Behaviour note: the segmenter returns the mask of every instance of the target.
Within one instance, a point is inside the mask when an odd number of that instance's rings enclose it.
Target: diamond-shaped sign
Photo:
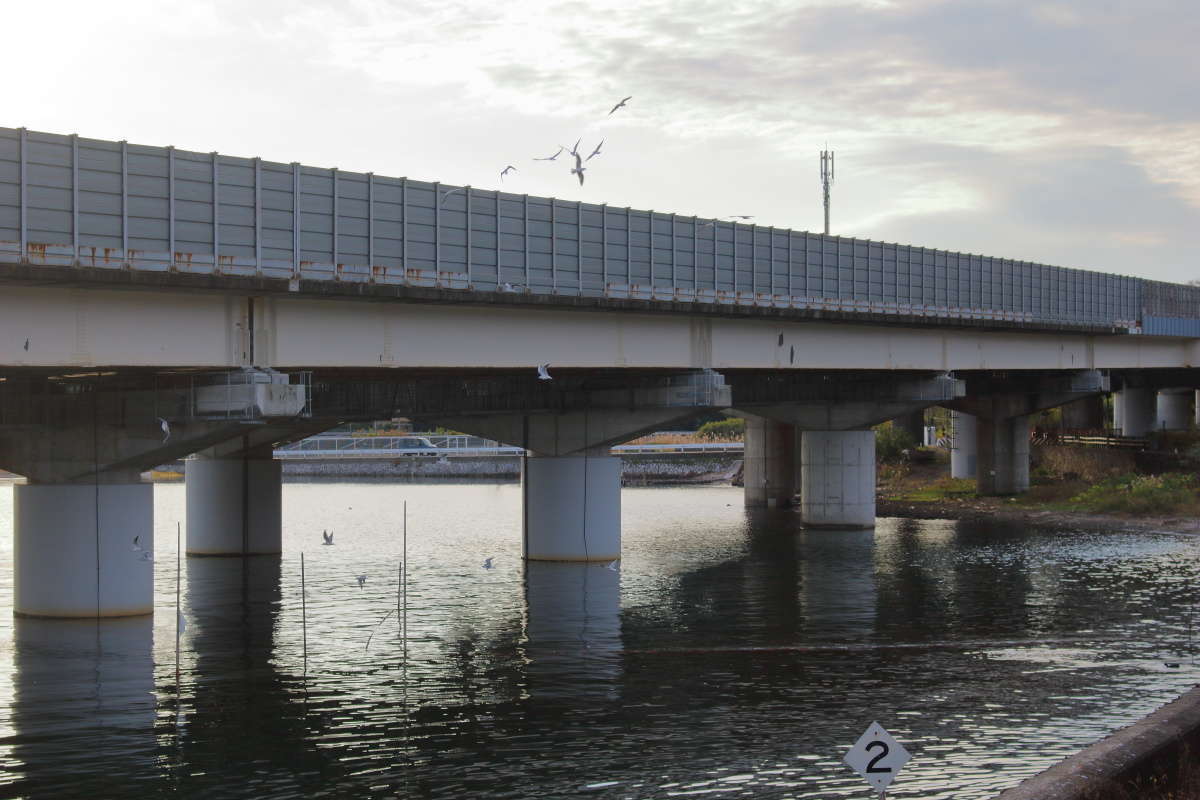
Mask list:
[[[873,722],[847,753],[843,760],[872,786],[879,791],[884,791],[911,757],[907,750],[884,729],[877,722]]]

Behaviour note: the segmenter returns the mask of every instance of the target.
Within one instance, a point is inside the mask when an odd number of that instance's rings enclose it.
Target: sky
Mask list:
[[[1177,281],[1200,280],[1200,4],[1192,0],[795,0],[487,1],[465,0],[130,0],[40,3],[0,0],[7,30],[0,125],[306,164],[699,216],[754,215],[757,224],[816,231],[824,227],[818,157],[826,147],[836,153],[831,233]],[[605,139],[580,187],[564,161],[534,162],[579,138],[588,152]],[[612,115],[608,109],[628,94],[633,99]]]

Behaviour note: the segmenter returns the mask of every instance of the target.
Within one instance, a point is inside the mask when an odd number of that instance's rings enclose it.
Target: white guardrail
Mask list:
[[[397,457],[422,457],[445,458],[521,456],[525,452],[523,448],[505,445],[474,436],[417,433],[405,436],[316,436],[275,449],[275,458],[290,460],[381,459]],[[704,442],[700,443],[617,445],[610,450],[613,455],[641,454],[646,455],[659,454],[742,453],[743,442]]]

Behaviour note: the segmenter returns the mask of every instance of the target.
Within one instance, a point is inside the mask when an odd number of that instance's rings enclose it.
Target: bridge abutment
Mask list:
[[[76,618],[135,616],[153,613],[153,485],[131,482],[124,483],[27,484],[14,486],[14,613],[22,616]]]
[[[783,508],[792,504],[797,489],[797,432],[793,425],[747,414],[744,439],[743,474],[744,502],[747,507],[762,506],[769,508]]]
[[[801,518],[804,526],[860,529],[875,527],[875,433],[870,429],[833,431],[805,430],[801,438]]]
[[[621,461],[619,457],[584,452],[562,456],[532,456],[525,459],[522,480],[524,516],[524,557],[536,561],[611,561],[621,557]]]
[[[998,418],[981,418],[977,420],[977,449],[978,455],[977,470],[978,492],[983,495],[1006,495],[1019,493],[1029,490],[1029,454],[1030,418],[1026,415]]]
[[[210,452],[197,454],[185,460],[185,477],[187,536],[186,551],[188,555],[215,556],[233,556],[281,553],[282,549],[282,464],[271,457],[271,448],[262,448],[241,456],[215,458]]]

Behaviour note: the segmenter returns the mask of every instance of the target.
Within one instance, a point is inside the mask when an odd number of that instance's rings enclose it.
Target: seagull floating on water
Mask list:
[[[608,115],[612,115],[615,111],[625,106],[628,100],[632,99],[632,96],[626,96],[622,100],[612,107]]]
[[[556,159],[566,148],[560,145],[558,151],[550,157],[536,157],[532,160],[541,160],[552,161]]]
[[[549,374],[548,369],[549,363],[548,363],[537,366],[538,380],[553,380],[552,376]]]
[[[333,533],[323,530],[322,534],[323,538],[323,545],[333,545]]]
[[[599,144],[595,148],[592,152],[585,160],[589,160],[593,157],[601,153],[601,148],[604,143],[605,139],[602,138]]]
[[[516,171],[517,169],[514,165],[507,165],[500,173],[500,177],[502,181],[503,181],[506,174],[511,171]]]
[[[494,557],[487,557],[482,563],[482,568],[486,570],[493,569],[493,563]]]
[[[169,422],[165,418],[157,417],[158,421],[160,422],[160,426],[164,434],[162,442],[165,443],[169,440],[171,434]]]
[[[358,583],[359,589],[363,588],[367,580],[367,574],[361,574],[356,576],[356,579]]]

